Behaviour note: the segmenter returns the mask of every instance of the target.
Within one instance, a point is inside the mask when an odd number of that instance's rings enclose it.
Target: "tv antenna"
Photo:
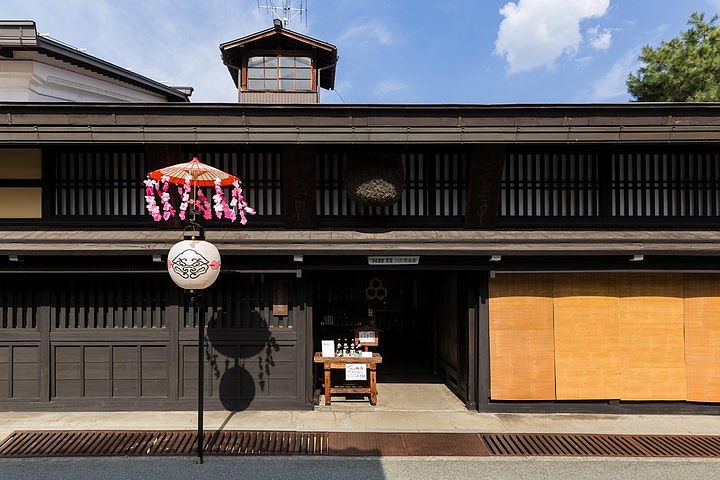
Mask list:
[[[307,27],[307,20],[308,0],[258,0],[258,9],[265,10],[273,16],[273,19],[279,19],[282,23],[283,28],[287,27],[289,23],[299,17],[301,21],[303,20]]]

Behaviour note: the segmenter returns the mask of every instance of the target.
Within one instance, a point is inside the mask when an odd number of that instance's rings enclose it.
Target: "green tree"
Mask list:
[[[702,13],[693,13],[688,23],[690,28],[672,40],[663,42],[656,48],[645,45],[639,57],[641,65],[635,74],[630,74],[627,80],[628,91],[636,101],[647,102],[720,102],[720,27],[715,25],[718,15],[707,21]]]

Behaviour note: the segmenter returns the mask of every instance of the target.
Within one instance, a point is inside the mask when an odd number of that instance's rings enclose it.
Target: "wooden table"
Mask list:
[[[314,363],[322,363],[324,366],[324,385],[325,405],[331,405],[331,394],[361,394],[369,396],[371,405],[376,405],[377,401],[377,393],[376,374],[377,364],[382,363],[382,357],[380,354],[373,352],[372,357],[323,357],[319,352],[314,354]],[[331,385],[331,371],[334,369],[340,369],[344,370],[347,364],[366,364],[369,376],[369,387],[337,387],[333,388]]]

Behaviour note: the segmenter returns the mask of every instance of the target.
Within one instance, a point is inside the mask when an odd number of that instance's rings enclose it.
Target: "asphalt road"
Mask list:
[[[191,480],[212,479],[333,480],[465,479],[480,480],[530,479],[601,480],[637,479],[670,480],[693,479],[720,479],[720,460],[596,459],[549,459],[543,458],[521,459],[453,458],[337,458],[283,457],[210,457],[204,465],[196,465],[191,458],[112,458],[62,458],[8,459],[0,460],[0,479],[17,480],[65,480],[99,479],[104,480],[131,479],[186,479]]]

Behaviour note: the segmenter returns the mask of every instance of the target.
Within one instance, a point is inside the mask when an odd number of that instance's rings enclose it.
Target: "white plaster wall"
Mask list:
[[[135,86],[127,84],[34,52],[17,52],[14,59],[0,59],[0,101],[43,102],[130,102],[134,103],[167,102],[165,97]]]

